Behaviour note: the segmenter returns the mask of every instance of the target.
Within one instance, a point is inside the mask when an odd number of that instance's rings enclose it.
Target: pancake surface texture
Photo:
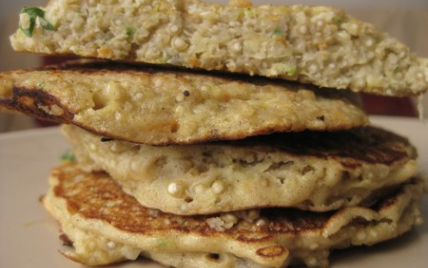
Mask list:
[[[104,62],[86,62],[26,71],[14,71],[0,74],[0,106],[20,111],[36,117],[73,124],[108,137],[152,145],[187,144],[209,140],[228,139],[237,139],[276,131],[329,130],[347,129],[368,124],[367,116],[361,107],[354,92],[320,89],[309,86],[279,81],[238,76],[220,76],[213,74],[157,69]]]
[[[113,180],[105,173],[84,173],[76,165],[68,162],[52,171],[50,178],[50,189],[43,202],[48,211],[60,222],[62,230],[73,243],[76,250],[64,253],[68,257],[87,265],[100,265],[130,259],[136,259],[140,253],[158,260],[164,264],[179,267],[284,267],[290,264],[303,263],[310,267],[327,267],[330,249],[348,247],[352,245],[369,245],[396,237],[422,221],[418,207],[423,192],[423,180],[414,179],[404,184],[393,194],[381,201],[371,208],[361,207],[350,207],[331,213],[314,213],[295,210],[273,209],[244,211],[217,215],[186,217],[163,213],[155,210],[145,208],[121,190]]]
[[[94,135],[75,126],[65,125],[61,129],[73,146],[76,159],[84,170],[105,170],[123,187],[124,191],[133,196],[144,206],[159,209],[165,212],[184,215],[216,213],[262,207],[294,207],[306,210],[324,211],[362,204],[369,204],[398,185],[412,177],[417,172],[416,155],[415,150],[406,139],[387,131],[373,127],[340,132],[306,132],[277,134],[253,137],[237,141],[222,141],[194,145],[157,147],[110,140]]]
[[[192,68],[242,73],[293,80],[324,87],[353,90],[393,96],[418,95],[428,90],[428,60],[414,55],[405,45],[369,24],[356,19],[339,9],[319,6],[265,6],[253,7],[249,1],[232,0],[228,6],[205,3],[197,0],[144,1],[52,0],[41,12],[37,19],[46,23],[31,26],[31,9],[24,9],[20,17],[20,29],[10,38],[14,50],[46,54],[73,54],[81,56],[127,61],[174,65]]]

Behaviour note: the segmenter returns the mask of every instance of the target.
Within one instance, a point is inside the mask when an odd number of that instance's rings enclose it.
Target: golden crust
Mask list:
[[[104,173],[87,173],[80,171],[75,164],[66,163],[52,171],[50,179],[51,188],[43,201],[46,207],[59,222],[69,238],[75,242],[76,252],[73,256],[83,263],[94,265],[122,260],[128,251],[136,258],[136,252],[166,255],[176,253],[190,254],[199,253],[203,256],[209,253],[224,254],[247,260],[263,267],[284,267],[291,261],[302,261],[311,267],[326,266],[329,248],[342,247],[365,244],[369,245],[395,237],[410,229],[413,225],[422,223],[418,205],[422,195],[423,180],[414,179],[404,185],[395,193],[371,207],[352,207],[329,213],[313,213],[296,210],[272,209],[257,211],[242,211],[226,215],[219,215],[184,217],[165,213],[143,207],[134,199],[126,194]],[[85,236],[100,238],[91,240],[91,247],[85,244]],[[376,236],[363,235],[374,231]],[[113,247],[106,246],[110,241],[115,243]],[[223,225],[218,225],[215,221],[223,221]],[[227,228],[224,223],[232,223]]]
[[[325,211],[363,204],[369,204],[382,195],[413,176],[417,170],[415,148],[404,138],[376,127],[368,127],[338,132],[311,132],[285,133],[260,136],[234,141],[223,141],[183,146],[155,147],[111,140],[97,136],[73,126],[65,125],[61,129],[73,146],[73,151],[80,166],[86,170],[105,170],[120,184],[127,193],[133,196],[144,206],[159,209],[163,211],[181,215],[206,214],[262,207],[296,207],[300,209],[316,211]]]
[[[144,66],[133,66],[107,62],[90,62],[71,64],[34,70],[9,72],[0,75],[0,106],[26,113],[32,116],[64,123],[74,124],[98,134],[116,139],[154,145],[181,144],[189,144],[210,140],[236,139],[275,132],[299,131],[306,130],[328,131],[358,127],[368,124],[368,118],[357,102],[354,94],[350,92],[322,89],[305,85],[238,76],[222,76],[215,74],[162,69]]]

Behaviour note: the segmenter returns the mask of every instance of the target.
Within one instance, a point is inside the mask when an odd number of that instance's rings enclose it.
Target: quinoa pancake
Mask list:
[[[351,207],[328,213],[317,213],[286,209],[274,209],[243,211],[224,214],[187,217],[164,213],[143,207],[133,198],[125,194],[106,173],[86,173],[81,171],[76,164],[66,163],[51,172],[49,192],[42,200],[46,208],[60,224],[63,231],[74,246],[75,251],[63,252],[65,256],[87,265],[102,265],[125,260],[134,260],[141,254],[152,258],[165,265],[181,268],[215,268],[285,267],[289,264],[303,263],[310,267],[327,267],[330,250],[358,245],[370,245],[396,237],[407,231],[413,226],[423,223],[418,206],[423,192],[423,180],[413,179],[403,185],[395,192],[371,207]]]
[[[229,5],[217,5],[195,0],[176,0],[162,1],[156,0],[136,1],[52,0],[44,9],[24,8],[20,15],[19,30],[10,38],[14,50],[45,54],[73,54],[86,57],[95,57],[120,61],[129,61],[171,65],[281,78],[325,87],[358,91],[391,96],[419,95],[428,90],[428,60],[415,55],[402,43],[368,23],[359,20],[336,8],[320,6],[276,6],[266,5],[255,7],[248,1],[232,0]]]
[[[274,132],[311,130],[328,131],[358,127],[368,125],[368,117],[362,109],[355,93],[330,89],[319,90],[315,87],[282,81],[276,81],[232,75],[224,75],[131,65],[109,62],[89,62],[72,63],[24,71],[11,71],[0,74],[0,106],[23,112],[32,116],[55,121],[73,124],[107,137],[152,145],[189,144],[210,140],[237,139]]]
[[[275,134],[266,136],[259,136],[236,141],[222,141],[192,145],[156,147],[112,140],[97,136],[71,125],[64,125],[62,129],[68,140],[72,143],[75,156],[81,167],[87,170],[107,171],[125,192],[133,196],[144,206],[171,213],[184,215],[217,213],[263,207],[294,207],[305,210],[326,211],[348,206],[367,205],[413,176],[417,170],[415,149],[406,139],[387,131],[373,127],[369,127],[341,132],[307,132]]]

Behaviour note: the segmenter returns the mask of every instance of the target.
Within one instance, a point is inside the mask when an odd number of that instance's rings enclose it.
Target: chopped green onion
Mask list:
[[[127,27],[126,30],[126,34],[131,37],[135,34],[136,30],[134,27]]]
[[[43,29],[53,31],[55,30],[55,27],[49,22],[44,18],[45,13],[46,12],[41,9],[36,7],[31,7],[23,6],[25,7],[21,10],[21,14],[27,14],[29,17],[29,24],[27,28],[22,27],[20,23],[19,28],[26,36],[31,37],[32,37],[36,22],[36,19],[39,18],[40,24],[41,25]]]
[[[24,6],[24,7],[21,12],[21,13],[25,13],[29,15],[32,17],[37,18],[35,17],[40,17],[44,18],[45,11],[44,11],[41,9],[36,7],[32,7]]]
[[[31,37],[32,37],[32,33],[34,29],[35,24],[36,23],[31,20],[30,19],[29,27],[27,28],[23,28],[20,23],[19,28],[26,36]]]
[[[55,29],[53,25],[43,18],[40,17],[39,20],[42,27],[46,30],[55,31]]]

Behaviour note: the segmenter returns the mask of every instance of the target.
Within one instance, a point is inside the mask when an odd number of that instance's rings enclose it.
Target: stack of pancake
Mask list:
[[[428,60],[419,58],[401,43],[366,23],[357,20],[339,10],[325,7],[283,6],[252,7],[248,1],[234,0],[227,6],[213,5],[193,0],[149,1],[125,1],[53,0],[45,9],[24,7],[20,17],[20,28],[10,39],[15,50],[47,54],[70,54],[101,59],[85,60],[30,70],[11,71],[0,75],[0,107],[61,123],[63,132],[72,145],[75,160],[64,162],[50,173],[50,190],[42,200],[46,208],[61,225],[62,239],[74,247],[64,256],[87,265],[102,265],[145,256],[167,266],[180,267],[281,267],[302,263],[310,267],[327,267],[330,250],[357,245],[370,245],[396,237],[422,222],[419,207],[424,181],[417,177],[416,151],[406,138],[370,125],[355,92],[361,91],[391,96],[422,95],[428,88]]]

